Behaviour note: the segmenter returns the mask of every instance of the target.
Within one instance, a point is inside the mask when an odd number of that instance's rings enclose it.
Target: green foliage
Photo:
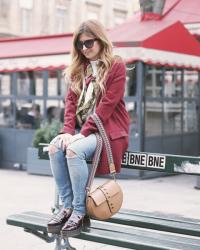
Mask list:
[[[60,130],[63,126],[63,124],[59,121],[54,121],[51,123],[46,123],[42,128],[36,129],[33,141],[33,146],[35,147],[39,147],[39,144],[42,143],[48,143],[56,136],[57,136]]]

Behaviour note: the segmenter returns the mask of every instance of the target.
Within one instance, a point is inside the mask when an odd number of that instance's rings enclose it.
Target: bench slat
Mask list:
[[[168,233],[152,230],[139,228],[112,223],[100,221],[96,221],[92,220],[90,232],[84,232],[79,236],[77,238],[108,244],[125,247],[133,249],[164,249],[179,249],[184,250],[188,249],[195,250],[199,249],[200,244],[200,240],[196,237],[187,237],[180,235]],[[46,232],[46,226],[47,222],[51,216],[46,214],[34,212],[27,212],[20,214],[12,215],[8,217],[7,222],[8,224],[29,229],[32,230],[36,230]]]
[[[167,250],[171,249],[176,250],[199,250],[200,242],[183,242],[183,237],[178,236],[174,236],[174,240],[170,236],[172,235],[162,235],[156,231],[156,232],[139,229],[137,228],[131,230],[135,230],[135,234],[133,231],[132,233],[120,232],[119,225],[117,230],[109,231],[102,227],[102,224],[100,229],[95,228],[90,231],[90,233],[85,233],[81,234],[78,238],[97,242],[106,244],[110,244],[123,247],[134,249],[152,249]]]
[[[134,226],[147,228],[157,230],[182,234],[192,235],[196,236],[200,236],[200,220],[183,217],[179,216],[162,214],[163,213],[151,213],[131,210],[121,209],[118,213],[108,220],[109,221],[115,223]]]
[[[127,214],[132,214],[132,213],[139,216],[146,216],[152,218],[156,217],[157,218],[161,218],[161,219],[165,218],[178,221],[180,220],[181,221],[192,223],[199,224],[200,226],[200,219],[191,218],[187,217],[185,217],[175,214],[168,214],[157,211],[153,212],[142,211],[130,209],[128,209],[124,208],[120,210],[120,213]]]
[[[45,232],[47,232],[47,226],[46,228],[47,223],[50,218],[50,214],[48,218],[46,217],[45,219],[42,215],[42,214],[39,216],[34,215],[34,212],[32,216],[31,212],[28,214],[24,213],[20,214],[14,214],[9,216],[6,221],[8,225],[11,225],[28,229],[33,230]]]
[[[37,212],[33,211],[29,211],[31,212],[25,212],[21,215],[24,215],[26,217],[27,215],[31,217],[31,220],[35,221],[37,224],[39,220],[40,224],[43,224],[46,229],[46,224],[49,220],[51,216],[52,215]],[[123,226],[121,226],[122,230],[121,228],[119,231],[118,226],[114,225],[117,223],[113,224],[102,221],[96,221],[92,220],[92,222],[94,225],[95,222],[95,227],[101,228],[98,226],[99,222],[101,226],[103,223],[103,228],[110,230],[110,226],[111,224],[112,226],[112,230],[115,230],[116,227],[118,231],[122,232],[130,232],[130,228],[129,227],[129,231],[127,231],[127,227],[123,228]],[[122,209],[122,212],[127,213],[129,212],[129,215],[132,211],[132,213],[135,211],[129,210],[124,209],[124,212]],[[128,225],[129,226],[134,226],[130,223],[126,225]],[[200,242],[200,238],[197,242],[199,243]],[[128,222],[131,222],[129,219]],[[181,239],[184,241],[184,238]],[[138,213],[142,213],[140,212],[138,211]],[[162,229],[159,231],[163,231]],[[188,243],[188,239],[187,237],[187,241]],[[116,214],[119,215],[120,213]],[[44,222],[41,223],[41,221],[42,221]],[[134,233],[136,233],[135,230]],[[151,213],[146,213],[149,214]],[[197,221],[199,221],[198,219]],[[92,228],[93,226],[92,224]],[[109,226],[107,226],[108,224]],[[137,211],[136,212],[137,214]],[[145,215],[145,212],[144,213]]]
[[[109,231],[122,233],[123,234],[127,234],[141,236],[145,235],[145,237],[150,238],[155,238],[156,242],[157,240],[157,239],[166,241],[177,242],[177,240],[180,244],[180,240],[181,238],[181,243],[186,243],[199,245],[200,243],[200,238],[193,237],[189,238],[184,236],[185,235],[171,234],[169,233],[167,234],[161,231],[156,231],[143,228],[139,228],[139,232],[137,227],[129,226],[122,225],[116,224],[100,221],[95,221],[95,228],[105,230],[105,229]],[[93,224],[90,226],[93,227]]]
[[[168,215],[160,213],[153,213],[147,212],[137,211],[126,209],[121,209],[118,213],[108,220],[110,222],[119,224],[132,226],[145,228],[163,231],[189,235],[193,236],[197,236],[200,237],[200,220],[183,217],[172,215]],[[46,219],[46,223],[50,218],[50,215],[46,214],[42,214],[38,212],[34,212],[30,211],[32,212],[26,212],[22,214],[27,215],[29,215],[37,217],[42,217]]]

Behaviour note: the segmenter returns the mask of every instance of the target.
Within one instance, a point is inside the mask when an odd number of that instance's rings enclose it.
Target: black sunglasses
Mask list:
[[[84,45],[86,48],[92,48],[94,44],[95,41],[99,39],[95,38],[94,39],[90,39],[83,41],[77,41],[77,42],[76,46],[78,50],[82,50]]]

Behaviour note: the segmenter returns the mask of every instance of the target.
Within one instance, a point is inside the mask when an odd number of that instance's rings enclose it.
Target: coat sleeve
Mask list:
[[[108,79],[106,87],[106,91],[102,98],[101,99],[99,104],[97,108],[96,107],[96,112],[103,124],[105,124],[112,114],[116,106],[120,101],[123,98],[124,94],[126,77],[126,73],[125,64],[121,61],[114,64],[110,74],[113,74],[113,76],[110,80]],[[88,136],[89,134],[97,132],[97,128],[92,118],[89,118],[83,126],[81,130],[81,134],[85,135],[83,136]]]
[[[75,133],[76,118],[77,100],[77,96],[69,87],[69,91],[68,89],[67,94],[65,100],[65,104],[64,121],[64,126],[60,133],[68,133],[72,135],[76,134]]]

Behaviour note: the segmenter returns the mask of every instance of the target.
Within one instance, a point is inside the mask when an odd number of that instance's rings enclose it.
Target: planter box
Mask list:
[[[29,174],[33,174],[44,175],[52,176],[52,174],[50,166],[49,160],[42,160],[38,158],[38,149],[33,147],[28,147],[27,150],[27,171]]]

